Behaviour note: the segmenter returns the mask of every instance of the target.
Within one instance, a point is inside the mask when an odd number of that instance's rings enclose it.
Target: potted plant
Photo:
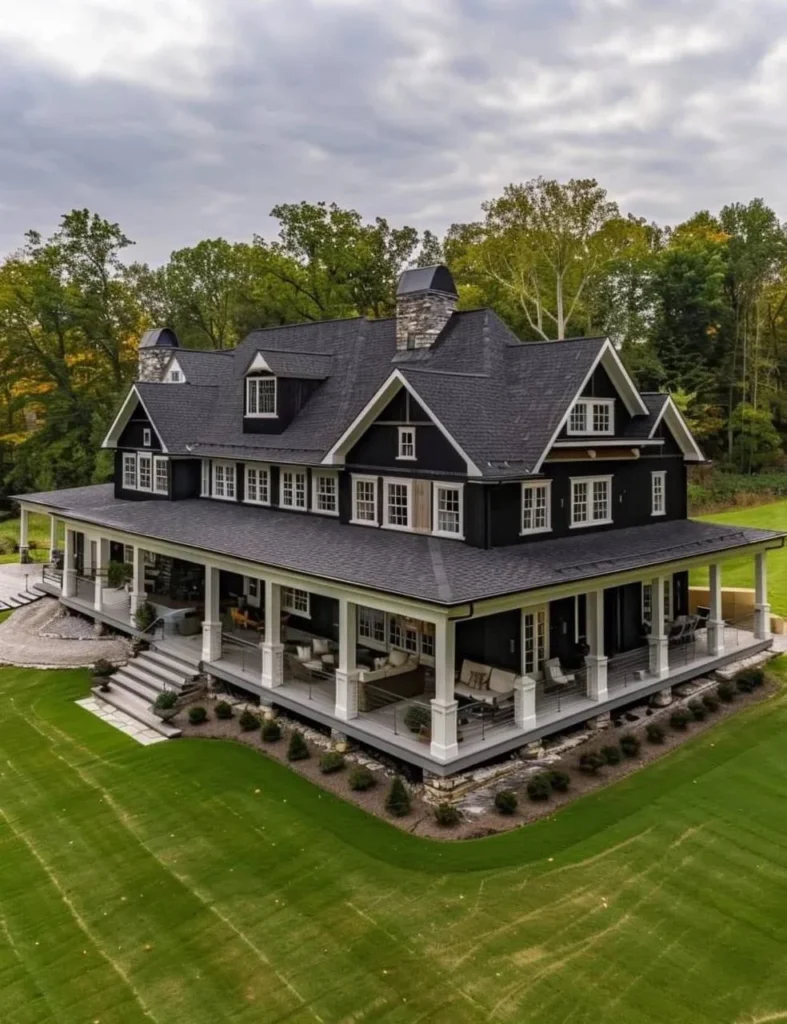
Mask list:
[[[407,727],[411,732],[418,734],[424,729],[431,729],[431,713],[429,709],[424,706],[416,704],[411,704],[407,709],[404,720]]]
[[[107,692],[110,688],[109,678],[116,670],[116,666],[111,662],[100,657],[94,664],[92,671],[94,681],[99,687],[102,692]]]
[[[107,578],[109,587],[115,589],[120,589],[131,581],[133,570],[131,564],[118,561],[110,561],[107,568]]]
[[[164,690],[158,694],[152,706],[153,713],[159,717],[162,721],[169,721],[174,717],[178,710],[177,706],[178,694],[173,690]]]

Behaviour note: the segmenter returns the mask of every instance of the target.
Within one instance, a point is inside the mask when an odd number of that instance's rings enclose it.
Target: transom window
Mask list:
[[[392,528],[409,529],[410,525],[410,481],[401,482],[389,480],[386,482],[385,525]]]
[[[138,469],[137,486],[139,490],[148,491],[152,491],[153,487],[152,476],[152,456],[147,454],[140,453],[138,457]]]
[[[313,507],[315,511],[326,514],[338,515],[338,495],[337,476],[332,473],[313,473]]]
[[[235,500],[236,494],[236,463],[213,462],[213,496],[225,500]]]
[[[577,527],[595,525],[612,522],[611,501],[611,488],[612,476],[601,477],[571,478],[571,527]]]
[[[282,610],[300,617],[310,617],[310,596],[309,592],[299,589],[286,587],[282,587],[281,592],[281,602]]]
[[[551,509],[550,505],[551,489],[551,481],[535,483],[522,483],[522,515],[521,530],[522,534],[545,532],[551,530]]]
[[[257,467],[246,465],[245,472],[245,502],[266,505],[270,504],[270,480],[268,467]]]
[[[656,471],[651,473],[652,503],[652,516],[666,515],[666,471]]]
[[[614,434],[614,399],[578,399],[572,408],[569,417],[567,428],[568,434]]]
[[[156,493],[163,494],[168,494],[169,490],[169,466],[168,459],[163,457],[154,457],[154,489]]]
[[[370,477],[353,477],[353,512],[352,517],[354,522],[363,523],[372,523],[376,525],[378,521],[377,506],[377,479]]]
[[[306,484],[306,473],[301,471],[282,470],[281,477],[281,505],[288,508],[307,509]]]
[[[136,489],[137,485],[137,462],[136,455],[132,453],[123,453],[123,485],[125,489]]]
[[[458,486],[447,486],[436,484],[434,488],[434,532],[440,535],[455,536],[462,536],[462,488]]]
[[[246,381],[247,392],[246,415],[252,417],[276,417],[276,379],[272,377],[249,377]]]
[[[415,428],[411,427],[398,427],[398,451],[397,458],[401,460],[416,460],[415,432]]]

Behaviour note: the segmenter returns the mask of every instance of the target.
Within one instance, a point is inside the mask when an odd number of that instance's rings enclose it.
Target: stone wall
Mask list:
[[[457,296],[433,290],[402,295],[397,298],[397,349],[402,350],[410,348],[427,348],[431,346],[448,321],[455,309],[458,301]]]
[[[139,350],[138,359],[138,371],[137,380],[147,382],[160,382],[166,365],[173,353],[172,348],[146,348]]]

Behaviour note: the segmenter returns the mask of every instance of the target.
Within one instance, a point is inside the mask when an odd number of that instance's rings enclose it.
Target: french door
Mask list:
[[[533,678],[540,678],[543,673],[543,664],[548,656],[547,642],[548,632],[548,608],[545,606],[522,611],[522,665],[523,673]]]

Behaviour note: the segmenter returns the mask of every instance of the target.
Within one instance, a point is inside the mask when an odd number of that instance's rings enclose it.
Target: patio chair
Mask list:
[[[710,617],[710,608],[705,606],[698,606],[696,610],[697,614],[697,619],[696,630],[707,628],[708,621]]]
[[[248,615],[238,608],[230,608],[230,615],[233,625],[245,629],[251,628],[252,623],[250,618]]]
[[[574,673],[566,673],[562,668],[559,658],[553,658],[544,662],[544,672],[547,683],[551,686],[564,687],[574,684],[576,677]]]

